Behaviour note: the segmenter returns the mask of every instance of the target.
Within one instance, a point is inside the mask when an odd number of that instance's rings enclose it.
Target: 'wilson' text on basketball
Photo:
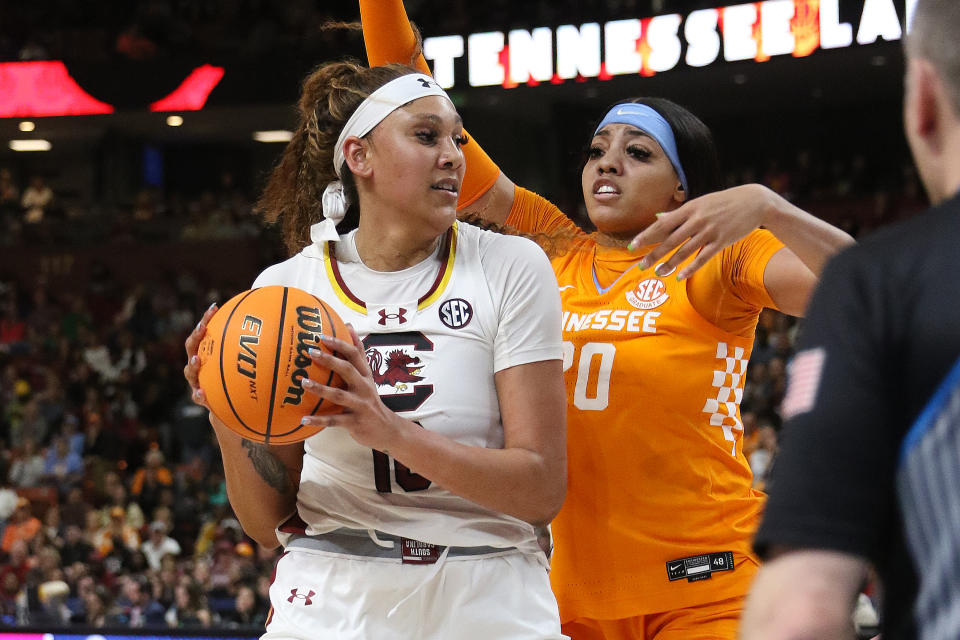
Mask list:
[[[297,355],[293,363],[296,368],[290,376],[290,384],[282,404],[299,405],[304,391],[302,385],[302,378],[308,375],[306,369],[312,362],[308,353],[310,349],[318,347],[323,328],[319,307],[312,307],[301,306],[296,308],[297,316],[297,323],[301,330],[296,334],[297,344],[296,351]]]

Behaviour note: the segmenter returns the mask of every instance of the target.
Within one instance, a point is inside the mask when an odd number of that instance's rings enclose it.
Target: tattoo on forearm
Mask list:
[[[244,439],[242,446],[247,449],[249,458],[257,472],[264,481],[282,495],[288,494],[293,488],[284,464],[264,446]]]

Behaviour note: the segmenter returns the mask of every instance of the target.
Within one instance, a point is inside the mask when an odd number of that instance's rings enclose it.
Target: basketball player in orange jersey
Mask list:
[[[564,632],[576,640],[611,639],[701,640],[733,639],[746,592],[759,564],[749,545],[763,503],[741,449],[739,404],[758,315],[765,306],[800,316],[826,259],[853,241],[847,234],[801,211],[764,187],[749,185],[695,199],[720,187],[711,133],[694,115],[664,99],[633,99],[614,105],[595,127],[581,178],[587,211],[598,233],[584,234],[550,202],[511,183],[472,141],[464,147],[468,168],[460,198],[461,210],[530,233],[545,234],[566,249],[550,252],[563,303],[564,364],[568,401],[568,497],[553,525],[555,543],[551,579],[559,603]],[[370,64],[412,59],[417,43],[399,0],[359,0]]]
[[[299,106],[300,122],[259,203],[269,219],[281,219],[291,258],[266,269],[252,286],[280,285],[300,288],[324,300],[351,328],[352,342],[326,336],[325,343],[340,356],[310,352],[317,364],[335,371],[347,383],[344,390],[304,378],[304,391],[346,408],[342,414],[304,417],[304,423],[327,427],[298,446],[270,447],[244,442],[211,414],[224,462],[229,498],[245,530],[265,546],[284,545],[270,592],[272,611],[263,639],[369,638],[560,640],[560,619],[534,525],[547,523],[559,509],[565,493],[565,410],[561,369],[560,304],[549,262],[533,241],[484,230],[456,220],[456,205],[464,170],[460,119],[448,96],[430,77],[398,64],[370,70],[347,61],[323,64],[305,79]],[[198,401],[196,353],[209,313],[185,345],[189,360],[185,373]]]

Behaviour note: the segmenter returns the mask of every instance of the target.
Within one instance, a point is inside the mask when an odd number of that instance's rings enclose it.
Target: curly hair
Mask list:
[[[341,178],[337,177],[333,164],[334,150],[337,140],[347,121],[366,97],[385,84],[404,75],[417,73],[416,69],[398,64],[368,68],[353,60],[343,60],[320,65],[304,78],[297,106],[298,123],[293,136],[272,172],[256,207],[269,223],[281,222],[284,244],[291,255],[310,242],[309,231],[311,225],[323,219],[322,194],[328,183],[340,179],[350,202],[345,218],[337,227],[343,232],[357,228],[359,221],[358,199],[353,176],[345,162],[341,168]]]

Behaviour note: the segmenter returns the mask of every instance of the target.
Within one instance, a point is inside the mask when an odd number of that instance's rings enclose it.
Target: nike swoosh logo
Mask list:
[[[636,107],[631,107],[625,106],[617,109],[616,115],[621,115],[625,114],[632,115],[641,115],[643,111]]]
[[[564,285],[566,286],[559,287],[559,291],[561,291],[561,292],[567,289],[571,289],[576,287],[573,285]]]
[[[682,563],[672,566],[670,566],[669,569],[671,572],[676,571],[683,566]]]

